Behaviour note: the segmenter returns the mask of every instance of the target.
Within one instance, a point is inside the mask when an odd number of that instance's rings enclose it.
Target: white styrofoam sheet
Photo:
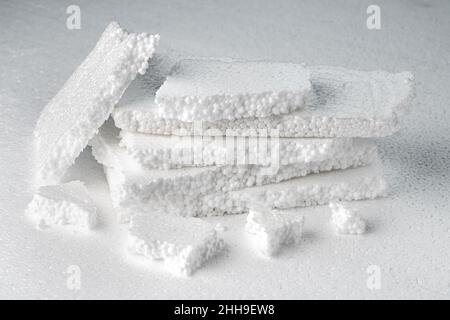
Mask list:
[[[0,173],[0,298],[7,298],[345,298],[449,298],[450,286],[450,199],[450,115],[448,108],[450,79],[448,53],[450,49],[450,3],[442,1],[377,1],[382,13],[381,30],[368,30],[366,24],[368,3],[357,1],[318,1],[303,3],[296,1],[233,1],[221,2],[199,1],[132,1],[78,1],[82,15],[81,30],[67,30],[66,25],[66,2],[40,0],[31,3],[13,2],[2,3],[0,13]],[[393,72],[409,69],[415,75],[417,95],[416,103],[405,120],[405,129],[393,137],[377,140],[391,191],[389,197],[368,202],[361,214],[369,224],[368,233],[361,237],[336,237],[328,227],[329,211],[327,207],[314,209],[305,219],[304,241],[297,247],[285,251],[272,261],[263,264],[244,240],[245,215],[211,219],[229,227],[224,237],[229,246],[228,253],[213,260],[187,281],[172,277],[157,267],[151,270],[124,261],[122,253],[125,230],[112,222],[107,189],[101,168],[90,156],[89,151],[82,154],[66,179],[83,179],[95,196],[100,216],[98,231],[88,236],[60,234],[56,230],[38,231],[25,218],[23,213],[33,194],[30,156],[32,131],[40,111],[84,58],[107,23],[114,19],[132,29],[161,34],[161,47],[170,47],[189,56],[209,56],[305,62],[311,65],[331,65],[364,70],[384,69]],[[379,289],[367,286],[367,281],[377,267],[381,274]],[[78,270],[81,274],[79,287],[69,280]]]

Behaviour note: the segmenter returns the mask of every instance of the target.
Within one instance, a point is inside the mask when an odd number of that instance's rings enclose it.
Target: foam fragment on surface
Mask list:
[[[96,207],[83,183],[79,181],[72,181],[58,185],[50,185],[40,187],[27,208],[26,213],[32,218],[37,221],[39,227],[54,226],[69,226],[78,229],[92,229],[96,224],[97,218]]]
[[[272,256],[278,254],[283,246],[298,244],[301,240],[304,220],[303,216],[298,214],[294,215],[275,211],[257,210],[250,209],[245,227],[246,231],[250,236],[255,247],[263,256]]]
[[[329,205],[331,212],[332,212],[331,219],[332,224],[338,234],[348,234],[353,235],[358,234],[363,234],[366,229],[366,224],[364,220],[360,217],[354,209],[350,207],[350,204],[345,204],[341,202],[331,202]]]
[[[132,253],[145,258],[153,260],[163,260],[165,265],[169,271],[177,275],[186,276],[190,275],[199,268],[207,261],[219,253],[224,249],[224,244],[223,240],[219,238],[213,226],[206,222],[198,218],[185,218],[172,216],[168,214],[152,212],[152,213],[134,215],[131,220],[129,232],[128,250]]]

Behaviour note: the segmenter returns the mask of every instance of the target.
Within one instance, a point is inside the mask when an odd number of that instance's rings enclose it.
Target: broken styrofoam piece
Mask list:
[[[55,226],[59,225],[71,227],[75,229],[92,229],[96,224],[97,218],[96,207],[85,186],[81,181],[73,181],[58,185],[50,185],[40,187],[27,208],[26,213],[32,218],[37,221],[39,227]]]
[[[131,173],[119,168],[104,166],[110,190],[112,202],[115,208],[130,207],[141,207],[149,210],[156,209],[184,216],[197,216],[220,215],[228,213],[240,213],[245,212],[246,208],[242,201],[236,201],[234,197],[229,197],[228,191],[236,190],[257,185],[275,184],[295,177],[304,176],[311,173],[355,167],[370,163],[376,154],[376,147],[366,141],[363,145],[356,146],[354,151],[342,158],[333,158],[325,161],[309,163],[306,167],[293,165],[281,166],[277,174],[270,176],[260,175],[256,169],[246,166],[230,168],[234,171],[219,171],[228,167],[177,169],[164,171],[156,170],[139,171]],[[119,209],[119,219],[122,223],[129,218],[121,214]],[[351,187],[348,193],[355,192]],[[92,154],[96,154],[95,147]],[[205,170],[214,170],[209,172]]]
[[[272,161],[278,161],[282,165],[286,165],[304,162],[320,161],[333,156],[338,156],[348,152],[353,146],[353,140],[349,138],[321,139],[311,138],[286,138],[264,137],[241,137],[237,141],[233,137],[219,136],[215,137],[209,136],[172,136],[156,135],[131,132],[121,130],[120,135],[120,145],[126,148],[128,154],[143,166],[148,168],[167,169],[196,166],[227,165],[234,165],[237,159],[245,159],[252,164],[270,165]],[[237,149],[237,143],[244,147],[241,151]],[[237,156],[238,151],[242,156]]]
[[[114,127],[104,126],[99,132],[90,142],[95,159],[104,166],[108,181],[114,181],[110,186],[113,204],[121,203],[131,199],[127,198],[129,194],[144,193],[151,199],[168,200],[177,193],[192,195],[197,194],[208,193],[215,184],[220,182],[225,183],[224,178],[221,179],[219,169],[214,167],[185,168],[169,170],[146,169],[141,166],[127,154],[125,148],[119,147],[119,141],[114,134]]]
[[[301,110],[278,116],[244,118],[233,120],[211,121],[201,121],[202,135],[220,132],[224,135],[246,136],[251,131],[256,130],[261,134],[270,134],[274,129],[280,137],[320,137],[324,138],[343,137],[383,137],[394,133],[400,129],[399,119],[411,103],[414,96],[413,76],[410,72],[392,73],[381,71],[363,72],[336,67],[314,66],[308,68],[311,74],[312,90],[311,96],[305,107]],[[113,115],[116,126],[126,131],[168,135],[186,135],[197,134],[196,122],[188,122],[173,118],[162,117],[158,115],[154,101],[156,87],[148,88],[145,84],[152,81],[152,74],[146,74],[134,82],[126,92],[123,98],[114,111]]]
[[[366,224],[364,220],[360,217],[354,209],[350,207],[350,204],[345,204],[341,202],[330,202],[329,206],[332,212],[331,219],[332,224],[338,234],[342,234],[359,235],[364,233],[366,229]]]
[[[58,183],[66,171],[74,162],[77,157],[110,114],[125,90],[138,73],[145,73],[148,64],[147,60],[152,56],[159,39],[159,35],[137,34],[129,34],[115,22],[109,24],[93,50],[74,72],[61,89],[46,106],[39,117],[34,133],[35,142],[36,181],[37,185],[53,184]]]
[[[218,237],[217,233],[213,226],[206,222],[198,218],[186,218],[174,216],[164,213],[152,212],[144,213],[139,213],[132,216],[130,223],[128,249],[131,253],[153,260],[163,260],[168,270],[177,275],[186,276],[190,275],[199,268],[207,261],[222,251],[225,246],[224,241]]]
[[[245,203],[248,208],[254,205],[266,208],[284,209],[326,204],[332,201],[346,200],[345,201],[368,199],[372,199],[379,196],[385,195],[387,188],[380,159],[376,159],[370,165],[344,170],[331,171],[288,180],[275,184],[254,187],[232,192],[231,197],[235,203]]]
[[[226,192],[254,186],[275,183],[308,174],[336,169],[341,169],[369,164],[376,154],[376,148],[371,142],[363,140],[354,141],[351,148],[347,152],[336,157],[333,155],[321,161],[316,161],[280,166],[272,172],[268,172],[266,167],[255,165],[223,166],[193,167],[167,170],[147,169],[143,168],[126,153],[125,149],[119,146],[114,128],[104,126],[90,143],[92,147],[92,152],[97,161],[103,164],[109,185],[113,204],[116,208],[153,203],[158,203],[167,211],[173,211],[169,208],[184,208],[184,205],[195,206],[198,202],[199,196],[220,192]],[[192,209],[182,213],[186,215],[196,215],[196,210]]]
[[[219,193],[211,194],[201,198],[197,202],[199,215],[213,215],[236,214],[242,213],[255,206],[268,209],[286,209],[327,204],[333,201],[349,201],[367,199],[372,199],[385,195],[387,189],[380,161],[376,159],[368,166],[319,173],[299,178],[292,179],[275,184],[271,184],[238,190],[226,193]]]
[[[180,61],[174,66],[163,84],[155,94],[155,113],[161,118],[185,121],[210,121],[231,120],[249,117],[263,117],[288,113],[302,108],[311,89],[309,70],[301,64],[257,61],[241,62],[228,62],[217,60],[205,60],[186,59]]]
[[[304,217],[301,215],[294,215],[286,213],[278,212],[275,210],[270,211],[264,210],[254,210],[250,209],[245,227],[246,231],[251,237],[258,252],[267,257],[273,256],[279,253],[283,246],[298,244],[301,240],[304,221]]]
[[[225,165],[227,158],[227,148],[221,140],[222,137],[216,137],[209,139],[206,137],[196,137],[196,142],[191,136],[169,136],[144,134],[121,131],[120,135],[121,137],[120,144],[133,159],[144,167],[151,169],[173,169],[187,167],[195,167],[217,165]]]
[[[220,193],[254,186],[280,182],[291,178],[304,176],[308,174],[331,170],[347,168],[369,164],[372,160],[374,155],[372,145],[360,146],[359,151],[348,155],[344,158],[330,159],[320,162],[308,163],[307,167],[300,165],[281,166],[276,175],[264,176],[257,168],[248,166],[234,167],[214,167],[177,169],[164,171],[156,170],[133,171],[112,167],[104,166],[110,189],[113,205],[117,208],[137,205],[146,207],[157,206],[164,210],[187,216],[204,215],[219,210],[212,205],[219,201],[212,197],[213,203],[200,197],[209,194]],[[226,207],[230,200],[228,198],[222,206]],[[93,154],[96,155],[97,149],[93,147]]]
[[[184,200],[181,196],[169,205],[164,206],[167,210],[180,214],[191,211],[200,216],[232,214],[237,214],[247,212],[249,208],[254,206],[280,209],[296,207],[302,207],[327,203],[336,197],[341,197],[347,200],[354,200],[378,197],[384,195],[386,186],[377,155],[375,146],[372,150],[361,148],[360,151],[347,156],[343,163],[336,159],[324,162],[312,174],[283,180],[276,183],[270,183],[228,192],[219,192],[192,199]],[[194,207],[194,210],[189,210],[190,206]]]

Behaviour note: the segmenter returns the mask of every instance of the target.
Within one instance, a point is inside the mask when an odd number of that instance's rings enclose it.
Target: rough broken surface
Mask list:
[[[203,196],[211,194],[226,192],[243,188],[274,183],[319,172],[365,165],[371,162],[376,154],[376,148],[371,142],[363,140],[353,141],[351,147],[341,154],[336,155],[331,154],[319,161],[305,162],[279,166],[278,170],[271,173],[267,168],[255,165],[193,167],[167,170],[145,169],[129,156],[124,148],[119,146],[116,130],[107,124],[100,130],[98,135],[91,141],[93,155],[99,163],[103,164],[110,188],[112,202],[116,208],[134,206],[143,206],[147,209],[156,208],[177,214],[191,216],[215,214],[215,203],[205,202]]]
[[[126,148],[128,154],[144,167],[151,168],[167,169],[193,166],[228,165],[227,155],[231,155],[233,161],[244,159],[253,159],[252,164],[269,165],[273,160],[280,161],[281,165],[285,165],[303,162],[319,161],[332,156],[348,152],[353,145],[352,140],[347,138],[324,139],[306,138],[292,138],[258,137],[249,136],[240,138],[239,143],[246,148],[238,151],[246,157],[236,157],[237,151],[237,143],[233,137],[192,136],[170,136],[146,134],[120,130],[120,145]]]
[[[450,2],[427,0],[369,2],[381,6],[382,30],[369,32],[365,25],[365,6],[359,0],[339,1],[268,1],[206,1],[172,2],[135,0],[127,9],[122,1],[109,2],[104,6],[95,1],[79,1],[82,12],[82,30],[69,31],[65,28],[64,9],[60,1],[42,0],[38,2],[2,1],[0,71],[0,178],[2,182],[0,191],[0,261],[1,279],[0,296],[18,299],[73,299],[75,294],[80,299],[300,299],[449,299],[450,223],[450,115],[449,108],[450,94],[449,59]],[[377,140],[390,189],[389,197],[370,201],[361,214],[375,224],[369,235],[357,240],[336,238],[325,226],[330,218],[329,208],[301,208],[312,212],[306,215],[304,244],[296,250],[287,250],[274,262],[264,263],[243,247],[245,215],[211,218],[230,227],[224,238],[231,248],[226,258],[196,274],[194,281],[171,279],[158,272],[148,272],[124,263],[117,249],[121,244],[121,234],[107,227],[95,235],[95,241],[69,241],[64,237],[56,238],[37,233],[29,223],[23,223],[22,212],[34,193],[30,186],[29,158],[30,134],[40,110],[84,57],[80,51],[88,51],[109,19],[115,16],[136,30],[162,31],[171,41],[160,41],[191,55],[216,56],[220,55],[356,67],[363,70],[382,68],[392,71],[411,70],[417,77],[417,103],[406,118],[402,132],[387,139]],[[89,178],[89,188],[103,204],[102,214],[112,212],[102,171],[86,150],[72,170]],[[62,271],[74,263],[82,268],[82,289],[75,292],[67,289]],[[380,265],[381,273],[381,290],[368,290],[366,268],[372,264]]]
[[[27,208],[26,213],[32,218],[37,221],[38,227],[42,227],[59,225],[68,226],[79,229],[90,229],[95,226],[97,219],[96,207],[82,181],[72,181],[58,185],[50,185],[40,187]]]
[[[265,256],[272,256],[278,254],[281,249],[284,245],[288,245],[297,244],[301,241],[304,219],[303,215],[284,213],[282,211],[254,210],[250,209],[245,227],[247,233],[251,236],[253,244],[260,253]]]
[[[203,131],[214,130],[223,134],[231,130],[236,135],[247,135],[249,130],[257,130],[264,133],[268,133],[272,130],[278,130],[279,137],[381,137],[390,135],[399,130],[400,126],[399,119],[408,108],[414,96],[413,76],[410,72],[390,73],[383,71],[376,71],[368,72],[351,70],[339,67],[313,66],[308,68],[311,74],[312,90],[311,96],[304,109],[283,115],[258,118],[244,118],[231,121],[227,120],[219,121],[202,121]],[[162,117],[158,115],[154,101],[155,91],[154,87],[149,88],[145,83],[154,82],[150,73],[138,79],[132,84],[125,94],[123,99],[113,113],[114,121],[119,128],[129,131],[158,134],[168,134],[185,135],[195,133],[194,122],[188,122],[173,118]]]
[[[92,51],[66,82],[62,88],[45,107],[40,116],[34,131],[35,143],[36,183],[40,185],[58,183],[64,174],[110,114],[125,90],[138,73],[144,74],[147,67],[147,60],[152,56],[160,36],[142,34],[129,34],[114,22],[108,25],[95,47]]]
[[[224,249],[224,242],[218,237],[217,233],[212,225],[198,218],[187,218],[177,217],[164,213],[153,212],[144,214],[137,214],[133,216],[130,223],[128,248],[131,253],[145,257],[154,260],[163,260],[168,270],[177,275],[185,276],[190,275],[199,268],[207,261]]]
[[[205,60],[185,59],[177,63],[172,69],[166,80],[156,93],[155,100],[156,108],[155,112],[160,118],[169,119],[177,119],[183,121],[207,121],[230,120],[248,117],[263,117],[288,113],[302,108],[311,89],[310,77],[309,72],[304,65],[289,63],[265,62],[226,62],[218,60]]]
[[[238,203],[244,203],[248,208],[253,205],[270,209],[274,208],[283,209],[316,205],[322,205],[334,200],[343,200],[348,201],[366,199],[372,199],[386,194],[386,183],[383,174],[382,166],[380,161],[376,158],[370,165],[351,169],[326,172],[288,180],[280,183],[239,190],[232,193],[231,197]]]
[[[134,206],[143,207],[148,209],[155,208],[183,216],[195,216],[222,215],[228,213],[241,213],[246,211],[248,202],[238,196],[229,197],[227,192],[253,186],[275,185],[276,183],[297,177],[301,177],[313,173],[350,168],[368,164],[373,160],[374,150],[371,145],[359,146],[355,152],[343,158],[333,158],[323,161],[309,163],[305,166],[301,165],[282,166],[276,175],[263,176],[258,168],[249,166],[233,167],[223,167],[187,168],[164,171],[157,170],[137,171],[133,173],[112,167],[104,166],[111,194],[113,204],[116,208]],[[362,181],[358,187],[363,189],[368,188],[376,188],[378,180]],[[341,188],[343,192],[351,194],[356,192],[352,185],[344,184]],[[312,194],[311,202],[321,195]],[[126,221],[127,217],[119,217],[121,221]],[[337,186],[333,185],[324,187],[332,188]],[[250,187],[248,195],[252,195]],[[295,196],[295,191],[290,191]]]
[[[333,226],[338,234],[348,234],[352,235],[357,234],[363,234],[366,229],[366,224],[352,207],[350,203],[336,202],[330,202],[329,206],[332,212],[331,219]]]

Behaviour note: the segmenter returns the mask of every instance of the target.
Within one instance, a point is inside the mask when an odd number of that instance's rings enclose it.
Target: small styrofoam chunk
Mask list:
[[[247,233],[251,236],[256,249],[264,256],[272,256],[278,254],[282,247],[288,245],[297,244],[301,241],[304,219],[303,215],[292,215],[285,213],[275,211],[259,210],[254,210],[250,209],[248,214],[245,228]]]
[[[53,184],[58,183],[64,174],[110,114],[125,90],[138,73],[145,73],[148,64],[147,60],[152,56],[159,39],[159,35],[137,34],[129,34],[115,22],[111,22],[107,27],[93,50],[74,72],[61,89],[46,106],[39,117],[34,133],[35,143],[36,181],[37,185]]]
[[[207,121],[230,120],[248,117],[263,117],[288,113],[302,108],[311,89],[309,70],[303,65],[290,63],[264,62],[228,62],[216,60],[202,60],[186,59],[178,62],[172,69],[166,80],[156,93],[155,99],[156,107],[155,111],[161,118],[176,119],[183,121]]]
[[[81,181],[73,181],[58,185],[50,185],[40,187],[27,208],[26,213],[38,222],[38,227],[57,226],[59,225],[71,227],[75,229],[91,229],[96,225],[97,219],[96,207],[89,194],[87,189]]]
[[[130,223],[128,248],[131,253],[153,260],[163,260],[168,270],[176,275],[185,276],[190,275],[199,268],[207,261],[222,251],[225,246],[223,240],[219,238],[216,231],[212,225],[198,218],[183,218],[164,213],[152,212],[134,214]]]
[[[366,229],[366,225],[365,221],[361,218],[355,210],[351,208],[349,204],[345,205],[341,202],[331,202],[329,205],[332,213],[331,217],[331,221],[335,229],[338,234],[342,234],[359,235],[364,233]]]
[[[276,116],[244,118],[232,120],[210,121],[202,121],[203,134],[209,132],[221,132],[224,136],[228,130],[239,136],[246,135],[251,129],[263,133],[270,133],[272,129],[278,130],[280,137],[380,137],[389,135],[399,130],[400,126],[399,119],[410,105],[415,94],[412,74],[408,72],[390,73],[383,71],[374,71],[370,72],[350,70],[345,68],[321,66],[307,67],[311,74],[312,90],[311,97],[302,110]],[[157,107],[154,101],[157,85],[148,86],[157,82],[162,83],[161,77],[155,80],[150,72],[136,80],[129,88],[113,113],[116,125],[123,130],[157,134],[191,135],[196,131],[195,122],[182,121],[178,118],[174,117],[161,116],[157,111]],[[163,64],[165,60],[161,59],[159,63]],[[159,66],[154,66],[157,71]]]
[[[124,131],[120,132],[120,145],[126,148],[128,154],[143,166],[149,168],[170,169],[194,166],[227,165],[230,157],[232,161],[236,160],[235,142],[233,137],[220,136],[216,137],[206,136],[170,136],[147,134]],[[282,165],[318,161],[334,156],[338,156],[348,152],[353,146],[352,140],[348,138],[322,139],[309,138],[292,138],[258,137],[247,136],[249,137],[241,137],[239,143],[245,147],[240,152],[245,155],[246,161],[250,164],[270,165],[275,159]]]
[[[331,154],[321,161],[304,162],[281,166],[274,174],[267,173],[264,167],[253,165],[196,167],[165,170],[149,169],[142,168],[139,164],[126,153],[125,149],[119,146],[117,132],[114,127],[109,127],[105,125],[91,142],[93,155],[104,167],[110,188],[111,196],[114,207],[142,206],[147,207],[156,206],[160,209],[182,215],[193,216],[214,214],[219,211],[212,206],[215,202],[206,201],[206,195],[231,191],[248,187],[272,184],[313,173],[364,165],[369,164],[376,154],[376,147],[368,141],[362,140],[354,141],[351,147],[343,154],[336,156]],[[126,217],[118,217],[122,221],[126,221]]]

